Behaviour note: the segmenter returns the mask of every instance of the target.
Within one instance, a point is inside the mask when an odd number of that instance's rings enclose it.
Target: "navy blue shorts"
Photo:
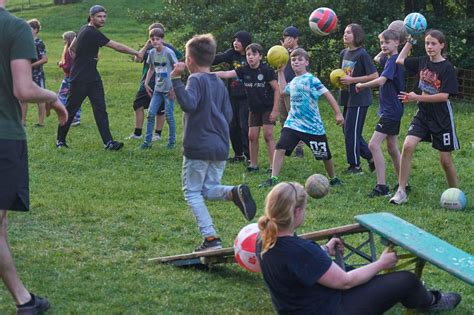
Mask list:
[[[399,134],[401,122],[388,119],[381,117],[375,128],[375,132],[376,131],[386,135],[392,136],[397,135]]]
[[[29,211],[29,186],[28,163],[27,145],[26,140],[8,140],[0,139],[0,210],[4,210]]]

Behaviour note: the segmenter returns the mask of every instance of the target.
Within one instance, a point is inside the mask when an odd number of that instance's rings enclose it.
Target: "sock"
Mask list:
[[[141,136],[142,134],[142,129],[140,128],[135,128],[134,134],[137,136]]]
[[[26,303],[19,305],[17,305],[18,308],[25,307],[33,306],[35,303],[35,298],[33,294],[31,293],[30,292],[31,297],[30,301]]]
[[[159,135],[160,137],[162,133],[162,130],[155,130],[155,134]]]

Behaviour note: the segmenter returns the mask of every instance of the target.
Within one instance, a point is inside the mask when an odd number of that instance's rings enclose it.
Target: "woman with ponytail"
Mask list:
[[[401,302],[406,308],[418,309],[426,312],[455,309],[461,298],[458,293],[442,293],[438,291],[428,291],[414,274],[406,271],[395,272],[377,276],[380,271],[394,267],[398,259],[395,252],[384,251],[378,260],[363,267],[346,272],[333,262],[329,256],[334,256],[336,250],[342,251],[344,245],[340,239],[332,238],[325,246],[320,246],[313,242],[296,236],[295,231],[304,221],[307,202],[307,195],[302,185],[295,183],[284,182],[275,186],[266,197],[265,206],[265,214],[258,221],[260,233],[256,251],[265,283],[269,289],[274,307],[279,314],[365,314],[382,314],[396,304]]]

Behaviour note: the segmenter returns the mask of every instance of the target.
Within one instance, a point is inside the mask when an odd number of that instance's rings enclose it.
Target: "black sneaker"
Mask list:
[[[68,146],[65,142],[61,141],[58,140],[56,143],[56,147],[57,149],[68,148]]]
[[[232,164],[236,163],[245,162],[247,161],[247,159],[245,155],[240,155],[242,156],[235,156],[227,159],[227,162]]]
[[[259,168],[258,166],[252,167],[254,166],[248,166],[247,168],[247,172],[252,173],[254,173],[259,172]]]
[[[363,174],[363,172],[360,166],[352,165],[350,165],[344,172],[344,174],[353,175],[358,174],[356,175]]]
[[[330,180],[329,182],[330,186],[341,186],[343,183],[339,178],[335,177],[331,179]]]
[[[105,150],[116,151],[120,150],[124,145],[124,144],[125,143],[116,141],[110,140],[105,146]]]
[[[31,294],[33,305],[23,306],[17,306],[17,308],[16,315],[21,315],[42,314],[48,310],[50,306],[48,300],[44,298]]]
[[[272,173],[272,168],[271,167],[266,169],[266,173],[271,175]]]
[[[378,183],[375,187],[368,195],[369,198],[380,197],[390,197],[391,195],[391,193],[389,187],[385,185],[378,185]]]
[[[457,293],[452,292],[444,293],[437,291],[431,291],[435,297],[436,301],[436,302],[425,309],[419,309],[419,311],[426,312],[433,312],[446,311],[453,310],[459,304],[461,300],[461,296]]]
[[[194,250],[195,254],[197,252],[203,252],[213,250],[221,249],[222,247],[221,243],[221,239],[216,237],[206,237],[201,245],[200,245]]]
[[[259,185],[259,188],[264,188],[271,187],[277,184],[279,181],[277,177],[272,176],[263,182]]]
[[[252,197],[249,187],[244,184],[236,186],[232,189],[232,199],[235,205],[237,205],[240,209],[245,218],[249,221],[253,219],[256,213],[256,205],[254,200]]]
[[[370,172],[374,172],[376,168],[375,165],[374,161],[372,158],[369,162],[368,160],[368,165]]]

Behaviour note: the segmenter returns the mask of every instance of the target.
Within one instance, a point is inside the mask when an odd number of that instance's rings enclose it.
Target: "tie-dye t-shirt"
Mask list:
[[[318,98],[324,93],[328,92],[327,88],[323,85],[319,79],[309,73],[300,76],[296,76],[285,88],[285,94],[289,94],[291,107],[286,121],[284,126],[297,131],[314,135],[325,135],[325,130],[320,114],[318,104]]]

